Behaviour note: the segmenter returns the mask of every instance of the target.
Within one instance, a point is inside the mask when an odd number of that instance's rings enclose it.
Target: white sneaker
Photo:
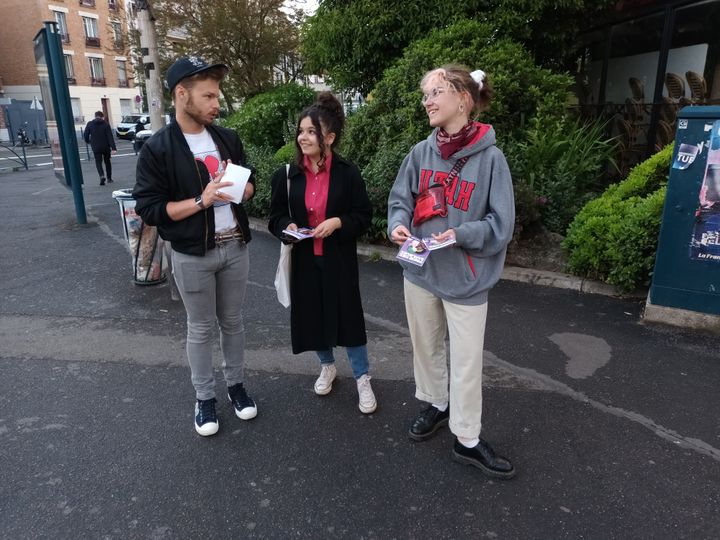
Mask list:
[[[337,371],[334,364],[323,364],[320,374],[314,385],[314,390],[317,395],[326,395],[330,393],[332,389],[332,384],[336,376]]]
[[[360,377],[357,381],[357,385],[359,397],[359,408],[362,413],[367,414],[373,413],[377,407],[377,402],[370,383],[371,377],[366,374]]]

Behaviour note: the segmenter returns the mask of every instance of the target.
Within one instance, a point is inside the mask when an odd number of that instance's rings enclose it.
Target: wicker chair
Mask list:
[[[662,119],[658,121],[655,142],[655,151],[660,151],[661,150],[674,139],[673,127]]]
[[[631,89],[632,97],[635,100],[643,103],[645,98],[644,93],[644,83],[640,79],[633,77],[629,77],[629,85]]]
[[[705,78],[701,75],[692,71],[687,71],[685,75],[691,94],[691,101],[694,103],[703,103],[706,101],[707,93],[707,86]]]
[[[668,72],[665,76],[665,85],[669,98],[677,102],[678,101],[685,97],[685,83],[683,78],[676,74]]]

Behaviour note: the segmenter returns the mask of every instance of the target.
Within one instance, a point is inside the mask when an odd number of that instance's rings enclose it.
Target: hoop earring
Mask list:
[[[463,113],[464,111],[464,105],[462,104],[460,104],[459,108],[459,112]]]

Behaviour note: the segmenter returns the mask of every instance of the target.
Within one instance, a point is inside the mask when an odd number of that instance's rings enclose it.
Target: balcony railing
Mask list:
[[[123,80],[119,80],[118,82],[118,86],[122,88],[127,88],[129,87],[129,83],[127,79]]]
[[[86,46],[100,47],[100,38],[98,37],[92,37],[86,36],[85,40],[86,42]]]
[[[80,6],[89,7],[95,7],[96,3],[95,0],[79,0],[79,4]]]
[[[91,77],[91,86],[106,86],[106,80],[104,77],[102,78]]]
[[[117,11],[118,8],[117,3],[115,0],[108,0],[108,8],[113,11]]]
[[[114,42],[114,46],[115,50],[124,50],[125,46],[124,40],[120,39],[115,39]]]
[[[68,75],[67,80],[68,85],[76,85],[77,83],[77,81],[75,77],[73,76],[69,76]]]
[[[60,33],[60,37],[63,44],[69,44],[70,42],[70,38],[69,34],[65,33]]]

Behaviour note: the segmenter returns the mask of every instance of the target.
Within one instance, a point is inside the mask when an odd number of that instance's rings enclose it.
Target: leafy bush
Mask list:
[[[590,199],[598,188],[607,167],[612,161],[616,145],[614,141],[604,137],[604,123],[597,122],[583,125],[564,117],[548,120],[538,117],[534,121],[524,140],[504,147],[514,182],[524,182],[536,195],[542,221],[546,228],[553,232],[564,234],[568,226],[581,207]]]
[[[238,111],[222,122],[226,127],[234,129],[238,132],[243,143],[261,147],[269,147],[276,150],[283,146],[287,141],[288,136],[294,137],[294,124],[299,113],[307,106],[313,103],[315,94],[313,90],[294,83],[289,83],[255,96],[247,100]]]
[[[290,163],[294,161],[295,157],[296,146],[294,140],[286,144],[279,149],[275,154],[275,159],[281,163]]]
[[[558,75],[535,65],[530,54],[520,45],[510,40],[496,38],[492,26],[475,21],[463,20],[444,28],[433,31],[427,38],[415,42],[408,47],[403,57],[387,70],[365,105],[349,118],[342,145],[342,152],[360,167],[371,192],[376,215],[387,214],[387,196],[403,158],[414,144],[426,137],[431,130],[421,103],[420,81],[425,72],[440,65],[453,62],[465,64],[472,69],[481,68],[486,71],[495,90],[495,96],[490,111],[483,114],[483,121],[493,124],[499,137],[521,139],[525,124],[537,116],[549,119],[558,118],[569,98],[570,77]]]
[[[665,194],[665,187],[672,157],[672,144],[634,168],[625,181],[611,186],[598,198],[587,203],[570,225],[564,246],[569,252],[568,265],[571,272],[586,277],[600,279],[616,286],[623,291],[629,291],[640,286],[648,285],[653,267]]]
[[[272,148],[257,146],[250,144],[246,144],[245,149],[249,165],[255,169],[255,196],[249,201],[244,204],[245,208],[249,215],[256,217],[263,218],[267,217],[269,213],[271,194],[271,185],[270,180],[272,175],[284,162],[278,159],[275,152]]]

